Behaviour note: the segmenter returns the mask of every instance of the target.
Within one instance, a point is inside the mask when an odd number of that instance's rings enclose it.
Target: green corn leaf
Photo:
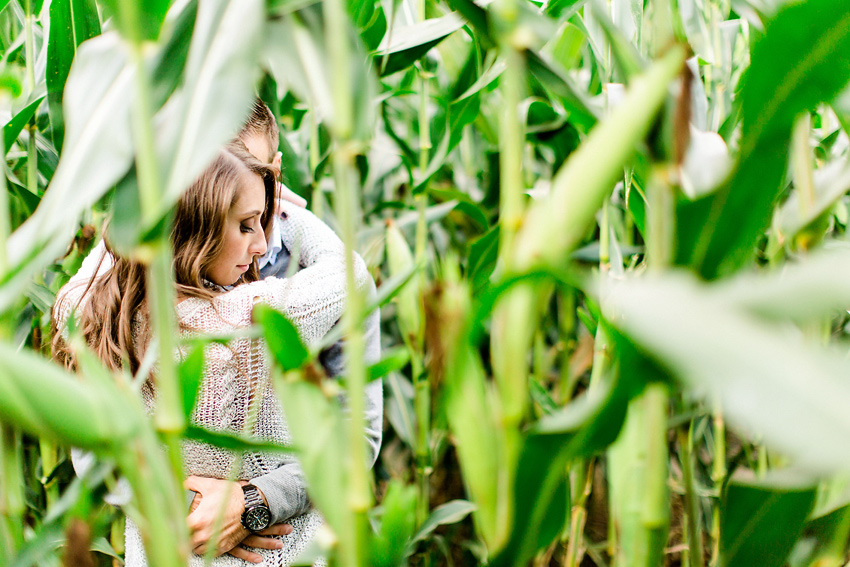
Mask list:
[[[7,124],[3,126],[3,137],[5,150],[7,154],[12,145],[14,144],[24,127],[35,114],[36,110],[44,99],[43,96],[34,100],[12,118]]]
[[[165,216],[186,188],[241,127],[255,96],[253,86],[258,76],[264,6],[262,0],[216,0],[199,3],[181,88],[178,95],[169,100],[159,116],[169,124],[169,128],[159,130],[157,144],[165,185],[161,209],[157,218],[147,219],[146,226],[150,227],[158,222],[161,216]]]
[[[496,44],[487,13],[484,9],[471,0],[448,0],[448,4],[455,10],[464,17],[469,24],[475,29],[482,44],[486,48],[492,47]]]
[[[797,466],[826,474],[844,471],[850,464],[850,456],[843,448],[850,433],[850,417],[845,410],[850,401],[850,385],[846,380],[850,367],[844,354],[806,344],[752,313],[681,273],[674,273],[663,277],[650,277],[603,285],[606,301],[602,309],[626,337],[683,384],[687,392],[721,408],[725,419],[742,433],[760,437],[765,445],[788,456]]]
[[[418,284],[408,285],[399,291],[396,297],[399,321],[402,331],[406,337],[415,340],[420,336],[422,322],[421,307],[419,299]],[[387,226],[386,235],[386,246],[389,271],[391,276],[406,273],[415,266],[412,253],[404,237],[394,222],[389,222]]]
[[[533,426],[523,446],[515,482],[516,505],[512,530],[508,542],[492,563],[496,567],[523,564],[540,548],[550,543],[563,527],[564,518],[568,515],[566,508],[567,475],[565,467],[570,460],[591,456],[608,446],[616,439],[625,418],[628,402],[634,393],[631,382],[621,379],[612,383],[600,385],[564,407],[544,417]]]
[[[386,408],[387,418],[393,429],[400,439],[410,447],[413,447],[415,440],[414,410],[413,406],[414,388],[410,381],[396,373],[392,373],[386,378],[385,385],[388,391]]]
[[[198,0],[191,0],[185,4],[179,13],[170,13],[163,30],[167,35],[167,41],[157,55],[154,64],[154,71],[152,77],[152,95],[154,108],[160,108],[173,93],[180,83],[184,75],[198,10]]]
[[[63,253],[76,233],[77,225],[66,220],[77,218],[125,174],[133,158],[130,124],[130,109],[133,87],[133,72],[126,59],[126,53],[116,33],[107,33],[88,41],[80,47],[70,73],[64,101],[66,125],[66,148],[46,193],[35,212],[11,236],[7,244],[10,265],[15,266],[0,290],[0,311],[8,308],[32,274],[41,269]]]
[[[468,277],[472,284],[474,290],[479,291],[489,283],[490,277],[495,269],[498,256],[498,247],[499,241],[500,225],[497,224],[486,233],[471,243],[469,255],[467,271]]]
[[[49,14],[50,22],[47,52],[47,65],[45,73],[48,95],[52,139],[57,149],[61,151],[64,132],[64,118],[62,112],[63,93],[69,72],[78,47],[83,42],[102,33],[95,0],[57,0],[50,3]],[[5,148],[9,147],[9,139]]]
[[[140,403],[131,404],[126,395],[107,382],[82,383],[79,379],[33,353],[25,351],[18,352],[15,348],[5,343],[0,343],[0,370],[5,378],[0,381],[0,420],[14,424],[26,431],[60,442],[95,450],[102,450],[120,445],[138,432],[145,419]]]
[[[310,358],[309,350],[303,344],[294,325],[280,312],[267,305],[259,304],[254,309],[253,316],[255,321],[263,327],[269,349],[277,362],[284,371],[294,370],[302,367]]]
[[[635,152],[637,142],[645,135],[657,110],[666,98],[668,84],[680,71],[684,63],[685,51],[680,46],[675,46],[644,73],[633,80],[622,103],[615,108],[610,115],[593,130],[586,141],[580,145],[553,179],[551,194],[547,199],[542,199],[530,208],[523,226],[517,235],[514,255],[519,269],[527,268],[541,257],[559,265],[563,257],[580,241],[599,208],[622,173],[622,168]]]
[[[416,488],[412,486],[407,486],[397,479],[391,479],[382,503],[383,512],[379,531],[371,541],[370,564],[380,567],[395,567],[401,564],[415,527]]]
[[[434,509],[412,539],[413,542],[424,540],[429,535],[440,525],[446,525],[456,523],[462,520],[476,509],[475,505],[469,501],[457,499],[443,504]]]
[[[183,413],[188,421],[192,414],[194,409],[196,400],[201,387],[201,383],[203,379],[204,363],[204,349],[203,345],[197,345],[189,351],[188,355],[181,361],[178,370],[179,380],[182,392]]]
[[[561,19],[567,19],[580,10],[587,0],[553,0],[546,4],[546,13],[550,16]]]
[[[617,69],[621,78],[619,82],[628,83],[631,78],[644,70],[646,64],[634,44],[604,11],[594,4],[593,17],[601,26],[609,45]],[[623,19],[632,20],[631,10],[624,10],[622,6],[625,2],[614,2],[625,14]],[[634,22],[628,22],[634,31]],[[625,25],[621,20],[620,25]]]
[[[844,284],[850,276],[850,247],[841,243],[833,243],[822,250],[816,251],[794,263],[784,266],[781,271],[762,271],[741,273],[732,278],[725,279],[710,288],[710,295],[728,304],[767,319],[780,320],[790,319],[803,322],[826,316],[846,308],[850,303],[850,290]]]
[[[232,433],[220,431],[216,431],[193,425],[189,425],[184,432],[183,436],[188,439],[210,444],[214,446],[234,451],[265,452],[290,454],[298,452],[291,446],[280,445]]]
[[[125,38],[131,42],[139,44],[145,41],[155,41],[159,36],[161,28],[172,0],[147,0],[143,3],[132,0],[102,0],[108,12],[114,16],[118,29]]]
[[[393,372],[401,370],[408,362],[410,358],[410,353],[408,349],[404,347],[397,347],[384,354],[380,361],[370,366],[368,370],[368,378],[370,381],[382,378]]]
[[[678,262],[695,267],[702,276],[709,279],[735,270],[753,259],[753,249],[757,239],[769,223],[773,206],[782,191],[791,129],[797,115],[837,96],[847,84],[850,73],[850,4],[828,0],[809,0],[789,5],[767,24],[764,35],[753,48],[750,65],[742,90],[742,133],[740,158],[730,181],[711,197],[680,207]]]
[[[344,425],[344,420],[338,406],[330,402],[317,386],[303,381],[278,381],[276,385],[279,398],[285,413],[293,441],[293,449],[299,454],[299,460],[311,490],[309,495],[335,533],[343,533],[349,517],[344,488],[346,484],[346,461],[348,437]]]
[[[570,122],[582,131],[587,132],[595,125],[599,118],[599,114],[583,92],[570,78],[553,64],[547,61],[540,55],[532,51],[526,51],[529,71],[539,83],[560,99],[567,111]]]
[[[391,29],[391,34],[386,36],[373,55],[376,64],[380,65],[382,77],[408,68],[444,39],[465,25],[465,21],[456,13],[449,13],[442,17],[430,19],[408,26]]]
[[[766,567],[779,567],[783,565],[795,542],[801,534],[814,501],[816,491],[813,483],[801,483],[796,479],[783,479],[781,470],[764,479],[754,480],[733,479],[728,485],[721,507],[720,564],[726,567],[748,567],[756,564]]]

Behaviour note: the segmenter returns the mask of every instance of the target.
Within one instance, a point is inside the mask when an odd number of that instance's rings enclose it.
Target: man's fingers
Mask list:
[[[236,546],[227,553],[232,556],[245,561],[252,563],[260,563],[263,561],[262,557],[258,554],[249,551],[239,546]]]
[[[283,548],[283,542],[272,537],[264,537],[256,535],[250,535],[241,542],[241,545],[245,545],[251,547],[270,550]]]
[[[257,534],[265,536],[279,535],[280,536],[287,535],[292,533],[293,529],[291,525],[283,523],[278,523],[280,524],[275,524],[257,533]]]

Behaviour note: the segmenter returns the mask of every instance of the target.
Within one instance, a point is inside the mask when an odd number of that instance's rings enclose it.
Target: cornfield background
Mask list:
[[[167,224],[178,195],[237,129],[257,92],[280,119],[284,181],[364,256],[379,286],[385,359],[368,369],[358,353],[366,301],[353,295],[343,324],[350,365],[341,384],[300,379],[312,358],[280,317],[258,312],[256,335],[265,334],[278,363],[275,378],[316,503],[329,525],[310,553],[326,555],[333,565],[832,566],[846,565],[850,523],[850,246],[846,230],[850,213],[850,3],[837,0],[265,0],[0,0],[0,97],[6,165],[0,180],[0,471],[0,566],[121,564],[123,515],[102,502],[120,474],[128,478],[137,497],[125,512],[142,519],[151,565],[185,566],[188,551],[179,460],[180,439],[201,439],[237,449],[258,448],[252,440],[207,432],[187,424],[203,362],[202,343],[184,361],[160,358],[160,410],[147,420],[129,375],[111,375],[90,357],[74,377],[49,360],[49,313],[57,290],[78,267],[109,216],[116,248],[149,261],[153,322],[159,352],[175,349]],[[386,422],[381,456],[369,473],[359,433],[364,382],[384,379]],[[68,457],[71,445],[93,450],[100,465],[76,479]],[[351,399],[347,418],[336,401],[340,384]]]

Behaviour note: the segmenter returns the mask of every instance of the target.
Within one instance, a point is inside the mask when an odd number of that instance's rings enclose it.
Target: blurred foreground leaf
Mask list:
[[[616,284],[602,282],[606,317],[647,356],[656,361],[685,385],[687,391],[711,404],[719,403],[728,422],[748,434],[762,439],[766,445],[793,458],[797,466],[822,473],[845,471],[850,464],[847,441],[850,437],[850,414],[845,410],[850,402],[850,386],[846,379],[850,366],[843,354],[804,343],[797,337],[736,306],[686,274],[674,273],[661,277],[645,277]]]

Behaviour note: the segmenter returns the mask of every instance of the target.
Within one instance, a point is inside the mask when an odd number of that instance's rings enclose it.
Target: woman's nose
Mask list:
[[[255,236],[251,243],[251,247],[250,251],[252,255],[259,256],[264,255],[267,249],[267,244],[266,237],[263,230],[259,229],[260,230],[255,231],[254,236]]]

